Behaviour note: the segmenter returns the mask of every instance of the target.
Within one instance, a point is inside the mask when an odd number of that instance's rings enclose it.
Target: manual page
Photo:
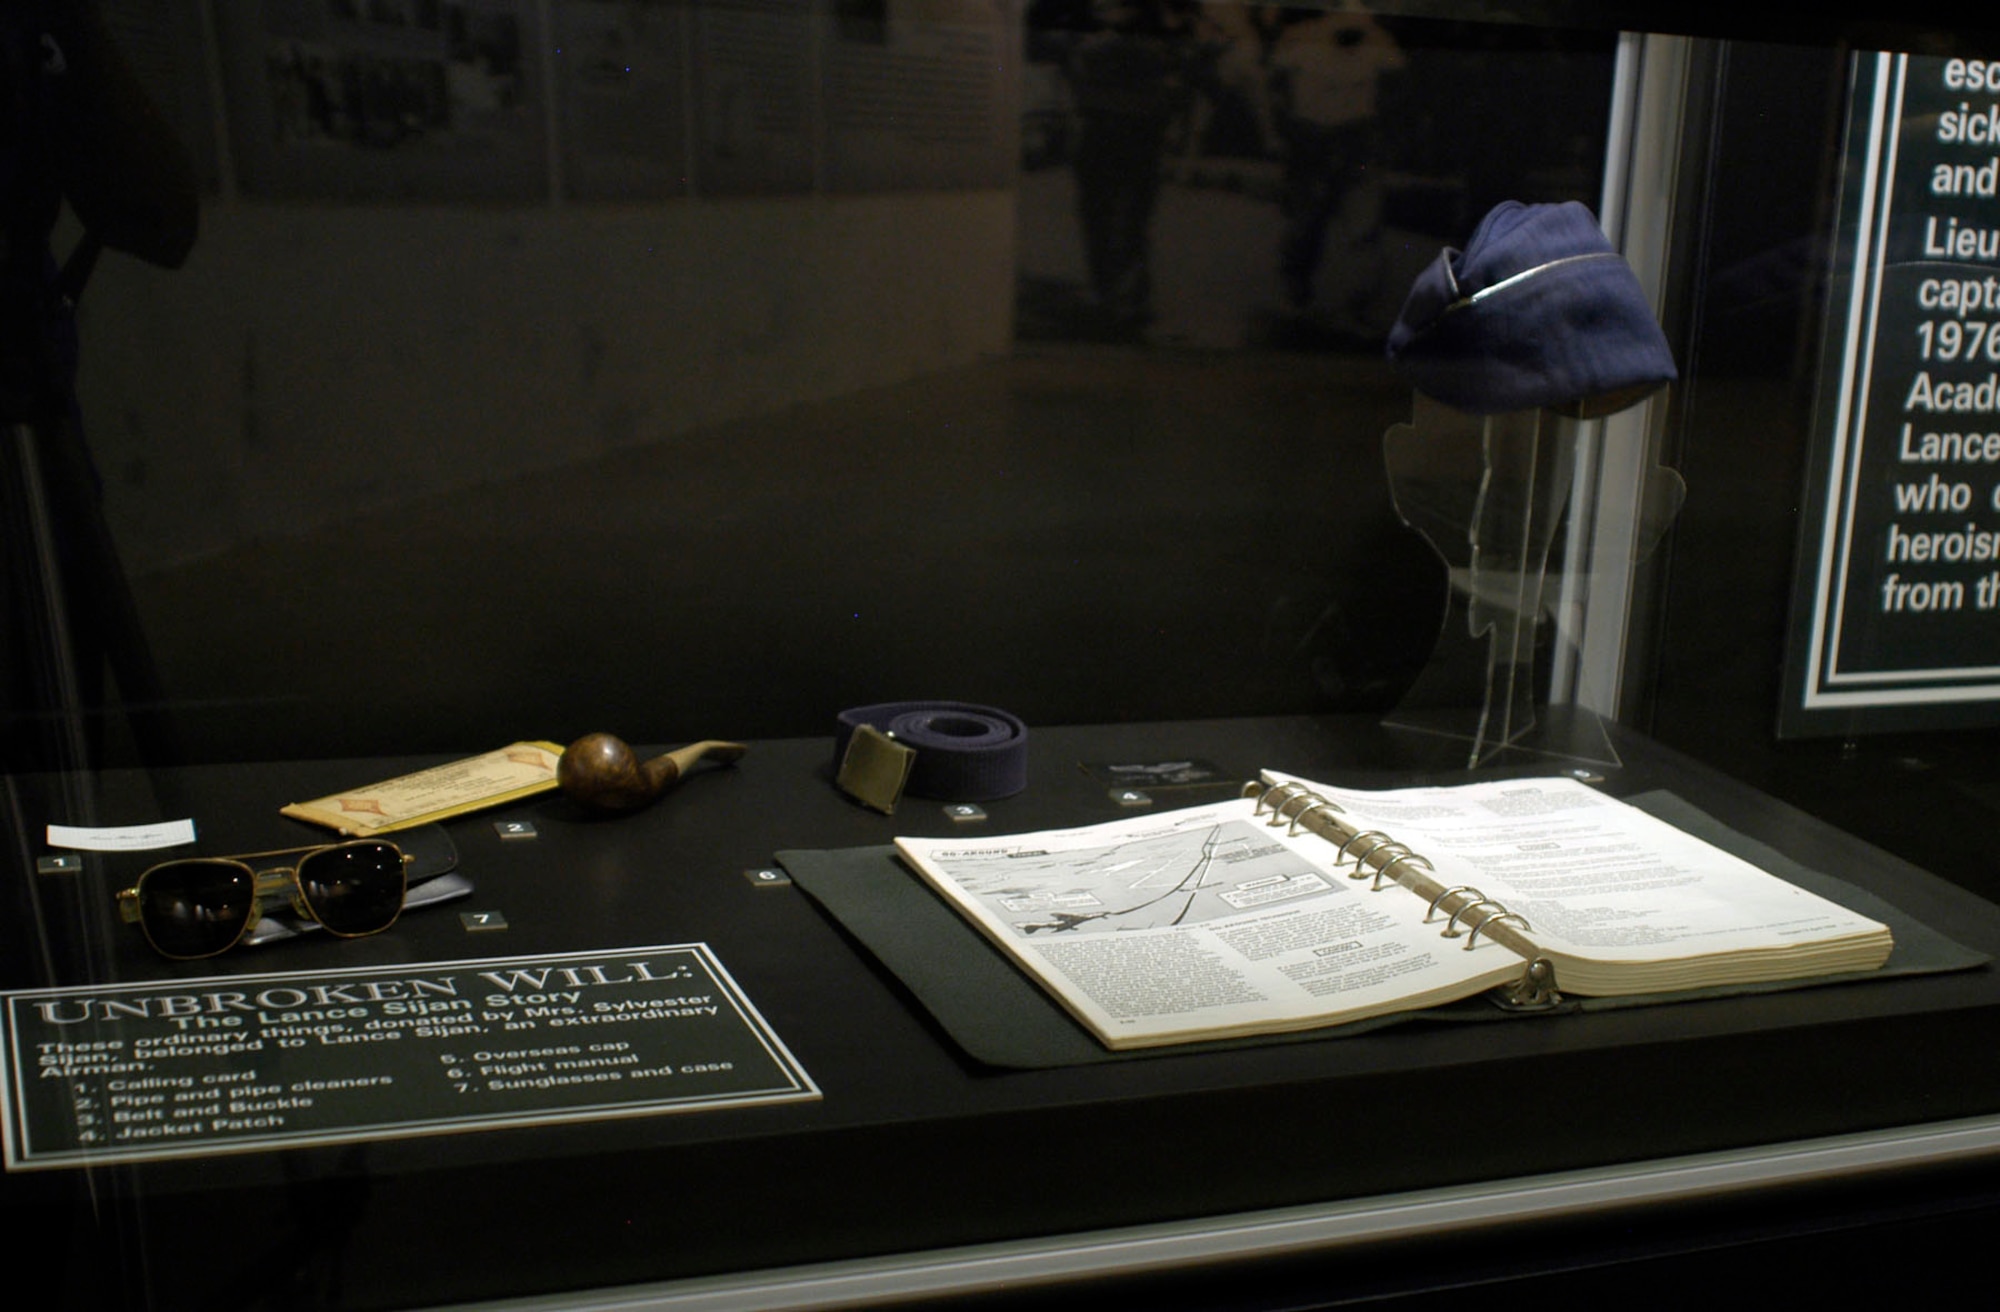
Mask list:
[[[1342,823],[1391,833],[1426,856],[1442,886],[1469,885],[1529,922],[1524,934],[1556,960],[1559,987],[1592,995],[1639,993],[1877,968],[1887,957],[1891,940],[1886,927],[1778,878],[1657,818],[1571,779],[1553,776],[1375,792],[1298,781],[1343,808]]]
[[[1519,977],[1525,963],[1506,947],[1481,938],[1471,949],[1424,924],[1426,903],[1391,884],[1377,891],[1334,866],[1335,849],[1315,834],[1270,825],[1247,798],[1079,829],[988,839],[897,839],[903,857],[1109,1047],[1122,1048],[1306,1028],[1434,1005]]]

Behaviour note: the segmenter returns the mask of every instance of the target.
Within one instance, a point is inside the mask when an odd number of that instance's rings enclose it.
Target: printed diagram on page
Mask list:
[[[954,854],[954,878],[1022,937],[1135,930],[1202,923],[1293,899],[1345,891],[1271,836],[1264,826],[1240,820],[1226,820],[1197,828],[1064,851],[1029,848],[999,848]]]

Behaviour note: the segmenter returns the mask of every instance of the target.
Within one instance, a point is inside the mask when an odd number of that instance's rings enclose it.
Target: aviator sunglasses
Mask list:
[[[258,921],[262,898],[288,890],[291,910],[339,937],[359,937],[383,931],[396,921],[404,902],[408,857],[394,844],[380,840],[360,840],[334,844],[221,857],[176,859],[147,868],[134,886],[116,894],[122,921],[139,924],[150,944],[165,957],[187,960],[217,955],[240,943]],[[260,867],[249,863],[294,856],[288,864]]]

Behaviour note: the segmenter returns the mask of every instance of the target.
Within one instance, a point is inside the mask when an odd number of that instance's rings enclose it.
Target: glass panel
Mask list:
[[[1277,6],[1150,0],[112,0],[0,10],[21,123],[90,81],[106,114],[0,139],[15,215],[0,257],[5,591],[0,619],[0,983],[37,1039],[0,1097],[14,1154],[0,1209],[34,1249],[59,1254],[80,1305],[427,1306],[772,1270],[1136,1228],[1167,1251],[1207,1218],[1315,1206],[1314,1226],[1378,1195],[1468,1196],[1524,1176],[1636,1189],[1633,1161],[1778,1152],[1796,1139],[1991,1115],[1996,1085],[1966,1033],[2000,1006],[1974,952],[1998,945],[1989,728],[1779,738],[1777,713],[1845,259],[1843,156],[1856,30],[1841,13],[1660,11],[1659,26],[1693,31],[1677,153],[1643,175],[1672,218],[1663,317],[1680,364],[1631,536],[1643,547],[1687,503],[1634,586],[1624,714],[1560,769],[1801,876],[1859,871],[1950,970],[1697,1004],[1511,1017],[1476,997],[1438,1024],[1116,1061],[1047,1004],[1069,1047],[1002,1068],[957,1045],[907,973],[958,989],[951,1017],[991,1013],[1016,972],[933,921],[858,929],[808,894],[806,866],[867,858],[850,911],[893,884],[892,839],[1051,830],[1220,795],[1262,766],[1460,780],[1469,754],[1396,727],[1406,711],[1499,712],[1472,740],[1516,744],[1556,653],[1542,562],[1560,539],[1577,428],[1544,412],[1439,423],[1383,352],[1413,280],[1502,200],[1599,202],[1608,169],[1618,34],[1583,0],[1500,20],[1453,0]],[[264,852],[410,819],[406,913],[384,932],[341,940],[273,907],[244,944],[199,963],[162,959],[113,899],[167,855]],[[1636,1217],[1571,1193],[1550,1213],[1457,1213],[1420,1272],[1321,1229],[1337,1279],[1287,1266],[1309,1293],[1488,1278],[1492,1246],[1455,1247],[1467,1217],[1510,1221],[1507,1259],[1564,1271],[1630,1256]],[[946,736],[1033,734],[1032,788],[896,808],[914,735],[864,734],[840,712],[904,698],[965,698]],[[1547,1103],[1554,1112],[1446,1144],[1345,1131],[1341,1108],[1392,1106],[1428,1126]],[[551,788],[561,746],[595,730],[635,745],[592,808]],[[1986,142],[1937,176],[1936,215],[1985,231]],[[835,732],[874,751],[880,810],[836,788]],[[1197,855],[1202,870],[1255,856],[1297,810]],[[1861,1208],[1819,1197],[1791,1233],[1841,1233]],[[1986,1205],[1924,1179],[1895,1199],[1927,1211]],[[1736,1246],[1735,1215],[1689,1221],[1687,1249]],[[1053,883],[1023,896],[1047,924],[1087,913]],[[706,1058],[634,1050],[682,1030],[716,1038]],[[253,1277],[217,1257],[217,1233],[268,1258]],[[1455,644],[1475,691],[1431,697]],[[49,823],[94,826],[88,851],[50,842]],[[1289,874],[1231,911],[1276,906]],[[1969,84],[1960,124],[1994,118]]]
[[[80,422],[43,459],[78,686],[16,677],[9,698],[11,760],[222,760],[464,749],[606,729],[635,742],[824,733],[837,707],[923,690],[1005,705],[1031,723],[1389,707],[1426,658],[1446,593],[1437,561],[1395,518],[1378,455],[1381,432],[1408,415],[1410,391],[1382,361],[1381,342],[1413,273],[1498,199],[1596,201],[1611,69],[1611,35],[1242,5],[922,3],[270,3],[111,6],[204,181],[199,241],[173,272],[111,250],[80,297]]]

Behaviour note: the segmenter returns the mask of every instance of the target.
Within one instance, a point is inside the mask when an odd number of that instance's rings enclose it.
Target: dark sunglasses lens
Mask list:
[[[139,902],[142,926],[157,949],[167,956],[189,958],[216,954],[232,946],[242,934],[256,903],[254,875],[239,863],[210,860],[186,860],[154,867],[142,878]]]
[[[296,869],[299,887],[306,904],[322,925],[337,935],[358,935],[378,932],[393,923],[400,911],[405,891],[404,867],[400,850],[384,842],[359,842],[319,851],[307,856]]]

